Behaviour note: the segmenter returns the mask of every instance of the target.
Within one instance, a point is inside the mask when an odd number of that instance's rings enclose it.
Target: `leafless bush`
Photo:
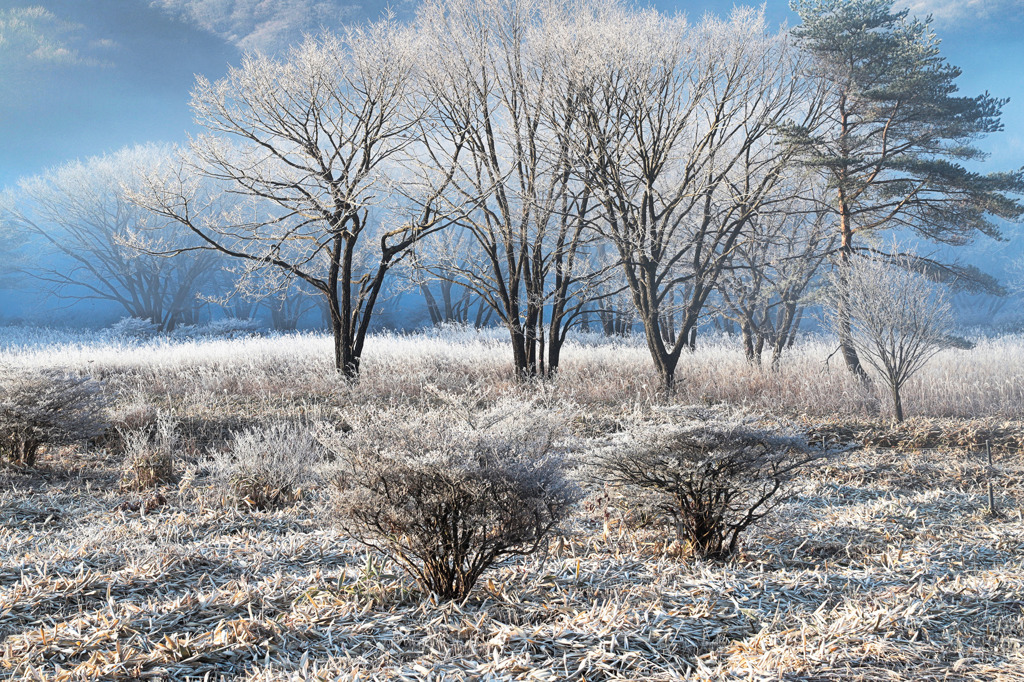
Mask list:
[[[609,483],[627,486],[644,498],[653,492],[657,495],[656,506],[675,526],[681,542],[688,542],[696,554],[707,558],[722,559],[734,553],[741,533],[787,499],[794,476],[800,467],[822,454],[810,451],[803,438],[764,431],[737,419],[721,420],[710,419],[643,427],[626,434],[621,441],[597,456],[596,471]]]
[[[551,414],[533,410],[528,414],[503,405],[488,412],[479,411],[459,419],[449,411],[425,414],[376,414],[364,419],[351,433],[333,439],[339,456],[334,474],[342,526],[356,539],[389,555],[413,575],[423,588],[444,599],[463,599],[483,572],[505,556],[530,554],[566,515],[579,494],[576,487],[565,477],[564,456],[553,444],[556,428]]]
[[[16,370],[0,372],[0,456],[13,463],[29,466],[34,465],[40,448],[46,445],[67,443],[96,436],[102,433],[105,422],[103,410],[106,405],[99,384],[91,379],[45,371]]]
[[[320,461],[322,449],[308,430],[286,423],[277,423],[264,428],[258,428],[234,434],[229,450],[214,454],[209,463],[214,479],[237,501],[253,509],[274,509],[293,503],[302,496],[303,488],[315,480],[315,468]]]
[[[257,320],[234,318],[222,318],[200,325],[181,326],[174,329],[172,336],[179,339],[200,338],[219,339],[229,339],[244,338],[258,333],[263,329]]]
[[[125,439],[127,435],[137,432],[153,433],[160,417],[160,412],[157,407],[149,402],[144,388],[138,387],[133,389],[121,391],[118,397],[108,409],[108,424],[100,442],[106,447],[114,451],[128,453],[128,445]]]
[[[174,422],[165,415],[160,415],[153,427],[119,431],[125,454],[125,461],[120,485],[124,489],[141,490],[174,480],[174,463],[178,440],[178,436]]]

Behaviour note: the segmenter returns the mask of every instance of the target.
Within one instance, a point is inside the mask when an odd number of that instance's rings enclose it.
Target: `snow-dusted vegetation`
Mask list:
[[[4,639],[2,674],[13,679],[186,679],[190,675],[257,680],[342,679],[758,679],[776,676],[827,679],[1013,679],[1023,663],[1024,526],[1021,503],[1024,339],[981,340],[971,353],[944,351],[905,387],[905,403],[917,417],[890,427],[885,387],[868,389],[829,356],[835,344],[802,338],[776,371],[750,365],[736,339],[708,339],[680,362],[676,395],[661,393],[642,339],[583,336],[568,342],[559,375],[547,381],[517,382],[502,334],[461,328],[373,338],[359,382],[339,381],[331,363],[329,334],[291,334],[233,339],[149,339],[5,328],[0,364],[24,373],[96,377],[102,388],[106,436],[46,447],[35,466],[0,468],[0,634]],[[726,560],[703,559],[656,496],[620,484],[597,464],[610,453],[638,453],[634,461],[672,476],[663,434],[698,434],[723,423],[742,449],[746,433],[779,433],[775,449],[797,443],[811,464],[785,474],[785,488],[766,517],[742,531]],[[520,485],[513,508],[479,500],[465,512],[478,528],[522,529],[503,538],[528,556],[498,554],[458,600],[442,600],[413,570],[431,550],[429,527],[445,500],[418,488],[417,475],[484,496],[497,479]],[[529,504],[550,495],[571,505],[529,522]],[[689,450],[681,474],[705,472],[698,451]],[[554,466],[579,493],[555,492]],[[403,475],[387,484],[386,460],[393,455]],[[986,484],[993,481],[998,517],[989,516]],[[746,495],[747,474],[740,468],[727,475]],[[982,453],[988,440],[997,465],[989,469]],[[412,524],[393,537],[386,528],[398,522]],[[785,450],[757,460],[770,467]],[[762,469],[751,485],[772,480]]]
[[[357,401],[415,400],[433,391],[541,392],[587,405],[617,404],[659,400],[660,386],[643,338],[577,334],[567,340],[564,364],[555,383],[517,381],[504,330],[457,327],[435,328],[412,334],[380,334],[372,337],[372,350],[365,358],[366,372],[357,383],[340,382],[331,369],[331,339],[322,333],[265,334],[234,339],[154,337],[146,340],[126,339],[103,332],[77,332],[19,327],[0,328],[0,363],[5,367],[92,375],[120,389],[158,395],[176,409],[216,414],[239,409],[254,418],[262,416],[266,400],[275,403],[294,395],[343,395]],[[777,371],[749,363],[737,338],[710,335],[703,338],[695,351],[682,356],[673,401],[686,404],[726,403],[775,414],[842,415],[849,418],[892,417],[891,401],[885,385],[865,385],[845,370],[836,354],[834,338],[806,335],[790,349]],[[907,382],[904,400],[908,414],[935,417],[1024,419],[1024,340],[1018,335],[974,339],[972,350],[945,349]]]
[[[0,291],[0,367],[0,680],[109,680],[1024,680],[1024,355],[1017,267],[1009,250],[982,269],[962,249],[1003,239],[1024,219],[1024,169],[984,171],[984,137],[1001,131],[1005,98],[963,95],[927,16],[916,18],[892,0],[793,0],[794,26],[779,23],[768,5],[689,17],[616,0],[420,0],[374,21],[338,28],[332,2],[187,2],[137,3],[188,20],[234,45],[257,46],[215,73],[193,76],[191,133],[177,145],[143,144],[49,169],[0,192]],[[0,13],[0,57],[33,41],[58,15],[39,8]],[[319,16],[322,30],[297,38]]]

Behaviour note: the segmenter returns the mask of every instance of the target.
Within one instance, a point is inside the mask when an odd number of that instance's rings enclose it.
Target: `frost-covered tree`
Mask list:
[[[244,262],[242,286],[284,286],[298,278],[325,298],[333,334],[336,368],[348,376],[357,376],[367,330],[388,272],[416,241],[444,225],[429,186],[416,214],[400,212],[395,196],[416,194],[411,186],[395,189],[408,176],[398,163],[414,142],[423,104],[414,89],[417,51],[413,34],[390,19],[342,34],[310,38],[280,58],[251,53],[223,79],[213,83],[200,76],[192,96],[192,109],[206,132],[192,140],[190,152],[177,173],[157,178],[139,200],[158,215],[176,220],[201,237],[206,247]],[[230,210],[212,210],[222,191],[236,200]],[[436,170],[438,187],[445,183],[443,167]]]
[[[435,249],[444,258],[426,265],[435,276],[451,280],[474,292],[490,307],[509,331],[516,371],[521,378],[556,370],[565,333],[579,319],[596,275],[588,266],[588,229],[597,205],[588,186],[577,181],[568,148],[578,131],[581,91],[565,75],[562,63],[580,43],[579,27],[594,18],[600,4],[583,0],[568,3],[549,0],[429,0],[419,9],[418,25],[424,39],[424,82],[433,107],[433,126],[426,154],[435,163],[444,162],[464,138],[463,156],[444,200],[459,213],[457,228],[472,238],[481,257],[469,260],[456,253]]]
[[[845,295],[836,290],[836,296],[843,295],[843,315],[836,313],[830,318],[832,329],[838,334],[848,332],[855,351],[877,373],[892,396],[895,419],[903,422],[904,416],[901,392],[905,384],[937,352],[951,345],[953,316],[946,292],[920,272],[920,262],[908,255],[893,259],[861,259],[840,265],[833,278],[849,287]]]
[[[791,4],[803,23],[793,31],[801,46],[814,60],[812,73],[830,94],[829,104],[812,126],[792,126],[788,132],[790,145],[807,166],[825,176],[832,193],[828,205],[840,238],[840,259],[846,264],[866,245],[862,238],[882,230],[896,230],[944,245],[963,245],[979,234],[999,237],[996,219],[1019,220],[1024,208],[1015,196],[1024,192],[1024,171],[982,174],[963,166],[985,158],[974,144],[981,136],[1001,130],[1000,115],[1005,101],[988,95],[960,96],[955,81],[962,72],[939,53],[939,42],[927,20],[910,19],[906,10],[895,10],[893,0],[797,0]],[[847,366],[856,373],[863,374],[842,309],[843,297],[838,297],[841,347]],[[975,272],[937,263],[934,272],[947,271],[949,279],[974,283],[977,288],[995,288],[994,281]],[[853,296],[852,288],[840,278],[836,286]]]
[[[472,325],[478,328],[487,325],[493,314],[493,309],[470,288],[459,283],[459,272],[468,267],[469,261],[481,258],[481,254],[476,248],[475,240],[464,230],[448,229],[419,245],[404,274],[409,285],[416,288],[423,298],[427,308],[427,313],[432,324]],[[456,267],[448,266],[454,262]]]
[[[26,239],[25,232],[16,225],[5,212],[0,212],[0,263],[0,288],[10,289],[19,288],[25,284],[19,274],[25,255],[22,249]],[[0,194],[0,202],[9,203],[10,199]]]
[[[787,161],[786,152],[774,144],[773,134],[784,120],[810,116],[814,98],[799,75],[799,57],[785,36],[769,32],[762,12],[737,10],[728,21],[708,17],[696,26],[655,12],[623,13],[593,24],[593,32],[576,53],[576,67],[586,90],[574,158],[583,179],[601,204],[603,236],[614,246],[653,359],[665,388],[671,391],[680,355],[693,341],[693,333],[707,301],[749,223],[776,186]]]
[[[719,282],[720,314],[738,325],[747,359],[760,366],[764,351],[771,350],[771,368],[777,369],[783,352],[793,341],[809,298],[817,287],[818,276],[838,244],[838,238],[817,198],[824,186],[805,173],[794,173],[781,183],[773,198],[767,201],[751,220],[743,239],[736,245],[730,262]]]
[[[100,300],[118,303],[128,316],[146,319],[165,331],[190,320],[198,304],[197,297],[218,270],[218,256],[188,249],[196,245],[195,237],[172,221],[156,221],[128,198],[131,192],[139,189],[146,175],[170,162],[170,148],[149,145],[127,148],[106,156],[71,162],[19,182],[16,188],[0,196],[0,220],[24,240],[19,270],[50,286],[59,296],[73,300]],[[139,247],[141,243],[161,249],[187,250],[180,258],[161,257]]]

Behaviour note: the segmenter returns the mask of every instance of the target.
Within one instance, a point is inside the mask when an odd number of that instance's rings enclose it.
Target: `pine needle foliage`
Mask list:
[[[1018,221],[1024,214],[1024,170],[983,174],[974,169],[986,156],[976,144],[983,136],[1003,130],[1000,118],[1005,101],[988,94],[961,96],[955,83],[962,70],[946,62],[929,18],[919,19],[895,8],[893,0],[796,0],[790,4],[803,23],[792,31],[799,44],[814,60],[810,75],[819,82],[827,100],[813,124],[795,124],[783,129],[784,141],[800,163],[826,180],[830,197],[824,204],[834,217],[840,242],[838,253],[843,264],[865,254],[874,257],[871,238],[884,229],[942,245],[962,246],[981,235],[1000,239],[1000,220]],[[970,292],[1005,293],[996,280],[975,268],[934,260],[931,274]],[[850,285],[840,278],[838,303],[840,340],[845,364],[856,374],[866,377],[852,339],[845,299],[853,294]]]

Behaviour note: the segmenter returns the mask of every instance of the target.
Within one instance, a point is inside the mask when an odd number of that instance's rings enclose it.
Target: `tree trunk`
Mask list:
[[[337,283],[332,284],[336,290],[340,289],[340,326],[341,336],[340,343],[342,352],[340,369],[348,378],[355,378],[358,374],[358,358],[354,357],[353,348],[353,316],[351,283],[353,279],[354,240],[348,239],[344,241],[343,260],[341,266],[341,275],[340,288]]]
[[[751,326],[748,320],[744,320],[741,326],[742,338],[745,355],[747,362],[754,363],[755,357],[755,351]]]
[[[527,340],[526,335],[521,328],[517,328],[512,324],[508,325],[513,353],[514,368],[516,379],[522,381],[527,379],[531,376],[530,369],[531,365],[527,345]]]
[[[673,394],[675,385],[674,373],[678,362],[679,354],[669,352],[661,338],[661,332],[656,322],[652,324],[644,324],[645,336],[661,382],[661,387],[667,395]]]
[[[359,359],[354,356],[350,336],[350,327],[341,317],[338,307],[338,303],[336,299],[328,303],[331,309],[331,327],[334,346],[335,368],[338,372],[351,379],[357,378],[359,373]]]
[[[801,325],[804,308],[801,306],[796,309],[794,320],[792,324],[792,332],[790,333],[785,347],[790,348],[794,345],[797,333],[799,330]]]
[[[439,305],[429,287],[425,282],[420,282],[420,289],[425,301],[432,326],[438,326],[443,320]]]
[[[557,334],[557,330],[552,327],[549,339],[548,352],[548,373],[552,376],[556,374],[559,368],[561,347],[564,340]]]
[[[351,288],[346,284],[352,281],[352,264],[354,244],[340,236],[336,236],[332,245],[332,260],[328,275],[326,295],[334,344],[336,370],[348,378],[353,379],[358,377],[359,361],[353,351],[353,338]],[[344,285],[339,287],[339,281]]]
[[[485,327],[490,323],[492,312],[482,299],[478,301],[477,310],[474,321],[474,329],[480,329]]]
[[[840,218],[840,226],[842,237],[840,256],[841,260],[840,264],[841,270],[839,280],[838,311],[839,343],[846,366],[857,378],[864,382],[868,382],[868,376],[861,364],[853,342],[852,329],[847,303],[850,295],[848,280],[846,269],[852,266],[853,258],[853,249],[852,244],[853,232],[850,209],[846,201],[845,192],[840,188],[839,196]]]
[[[785,349],[791,347],[799,327],[802,308],[798,308],[795,299],[789,299],[783,305],[777,319],[776,332],[772,347],[771,371],[775,372],[779,370],[781,357]]]

